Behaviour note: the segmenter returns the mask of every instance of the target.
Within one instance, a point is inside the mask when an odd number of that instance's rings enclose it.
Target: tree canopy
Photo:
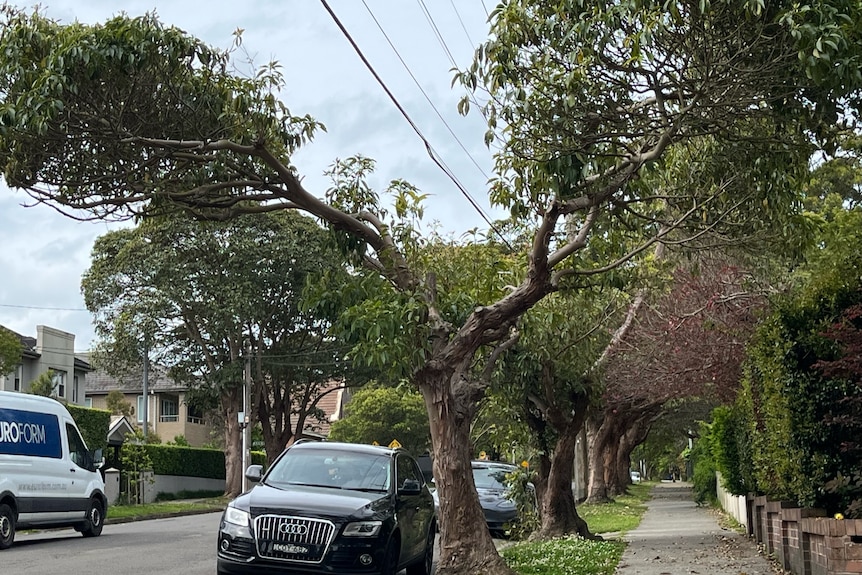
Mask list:
[[[20,339],[14,332],[0,325],[0,374],[5,375],[11,372],[12,369],[21,362],[22,347]]]

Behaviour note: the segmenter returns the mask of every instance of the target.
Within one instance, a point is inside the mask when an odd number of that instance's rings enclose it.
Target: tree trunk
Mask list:
[[[242,442],[241,431],[238,420],[241,402],[241,392],[235,387],[224,392],[221,397],[222,410],[225,416],[224,441],[225,464],[226,468],[225,496],[233,498],[241,493],[243,483],[242,479],[244,471],[242,467]]]
[[[434,478],[440,501],[439,520],[439,546],[440,552],[436,574],[444,575],[514,575],[497,552],[489,531],[485,526],[485,521],[473,480],[471,461],[470,425],[475,411],[475,404],[468,406],[454,397],[449,377],[438,374],[431,376],[426,374],[424,379],[417,379],[417,384],[424,397],[429,416],[433,453]]]
[[[550,538],[572,533],[577,533],[584,538],[598,540],[603,538],[591,533],[586,522],[578,515],[572,487],[576,443],[579,430],[583,421],[582,417],[561,431],[555,444],[545,487],[542,491],[541,508],[541,528],[537,534],[537,538]]]
[[[605,503],[611,501],[609,493],[605,471],[605,459],[608,449],[608,444],[613,441],[611,430],[612,425],[606,414],[595,414],[588,419],[587,432],[589,447],[588,453],[589,461],[589,483],[587,493],[587,502],[594,503]]]

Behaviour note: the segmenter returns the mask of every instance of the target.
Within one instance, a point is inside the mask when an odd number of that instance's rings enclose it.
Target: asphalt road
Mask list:
[[[166,519],[143,521],[105,526],[102,535],[96,538],[84,538],[73,530],[57,530],[17,534],[15,544],[8,550],[0,551],[1,572],[18,575],[91,575],[95,573],[120,573],[124,575],[152,575],[170,573],[182,573],[186,575],[214,575],[216,551],[215,544],[220,512]]]
[[[167,573],[181,573],[185,575],[214,575],[216,568],[216,551],[215,544],[220,516],[218,512],[206,514],[110,525],[105,526],[102,535],[96,538],[84,538],[73,530],[52,530],[17,534],[14,545],[8,550],[0,551],[0,573],[20,575],[89,575],[105,573],[116,573],[124,575],[163,575]]]

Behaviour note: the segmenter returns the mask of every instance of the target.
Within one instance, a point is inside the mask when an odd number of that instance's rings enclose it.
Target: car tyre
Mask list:
[[[13,542],[15,535],[15,516],[10,506],[6,504],[2,504],[0,507],[0,550],[10,548]]]
[[[397,569],[399,558],[399,542],[397,538],[393,537],[387,546],[380,572],[380,575],[396,575],[398,571]]]
[[[101,534],[104,523],[104,508],[100,500],[95,497],[91,499],[85,520],[80,531],[84,537],[95,537]]]
[[[429,529],[424,555],[421,560],[407,567],[406,571],[407,575],[431,575],[432,571],[435,537],[435,525],[432,523]]]

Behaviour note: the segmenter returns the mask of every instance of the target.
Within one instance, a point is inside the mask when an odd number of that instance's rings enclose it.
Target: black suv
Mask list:
[[[433,500],[416,461],[404,450],[368,445],[321,442],[296,443],[284,451],[263,476],[261,466],[250,466],[245,475],[257,485],[230,503],[222,516],[218,538],[218,575],[284,573],[358,575],[376,574],[394,575],[406,566],[408,575],[431,575],[436,522]]]

